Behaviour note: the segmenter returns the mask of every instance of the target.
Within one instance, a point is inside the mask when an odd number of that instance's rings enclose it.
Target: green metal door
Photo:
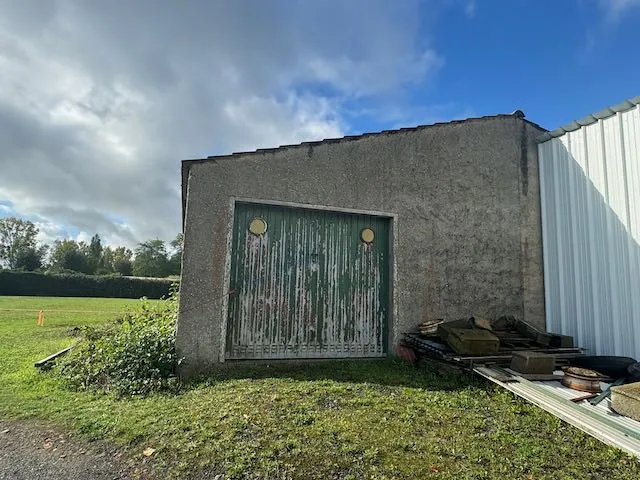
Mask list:
[[[234,220],[230,280],[230,290],[225,352],[227,359],[373,357],[386,356],[389,286],[389,219],[364,215],[256,204],[236,204]]]

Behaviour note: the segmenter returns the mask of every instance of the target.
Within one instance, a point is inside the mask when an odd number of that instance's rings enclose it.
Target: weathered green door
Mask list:
[[[230,291],[226,340],[226,359],[368,357],[386,355],[389,285],[389,219],[364,215],[256,204],[236,204],[234,221],[230,279]]]

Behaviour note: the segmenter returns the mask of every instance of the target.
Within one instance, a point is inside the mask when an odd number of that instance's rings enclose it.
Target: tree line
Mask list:
[[[123,246],[116,247],[104,246],[98,233],[88,242],[65,239],[56,240],[50,245],[37,243],[39,229],[33,222],[15,217],[0,218],[0,268],[27,271],[43,271],[53,273],[80,273],[92,275],[115,275],[151,277],[165,277],[180,274],[182,249],[182,234],[178,234],[168,245],[164,241],[157,238],[140,243],[132,250]]]

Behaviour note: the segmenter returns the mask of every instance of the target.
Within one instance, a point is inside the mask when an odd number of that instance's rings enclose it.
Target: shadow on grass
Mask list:
[[[198,386],[206,386],[232,380],[286,379],[305,382],[330,381],[355,384],[359,383],[393,387],[405,387],[444,391],[456,391],[474,387],[486,388],[486,381],[470,373],[458,371],[444,364],[423,359],[417,366],[397,359],[378,359],[374,360],[360,359],[358,360],[332,360],[324,361],[261,363],[230,363],[223,364],[208,373],[185,383],[182,388],[188,389]]]

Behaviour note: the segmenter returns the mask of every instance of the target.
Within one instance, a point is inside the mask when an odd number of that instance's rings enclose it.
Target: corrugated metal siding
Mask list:
[[[230,290],[238,292],[230,297],[226,344],[226,359],[354,357],[386,356],[389,271],[389,219],[361,215],[256,204],[237,204],[235,213],[230,284]],[[257,236],[247,229],[254,218],[263,218],[268,226],[266,234]],[[372,244],[362,242],[360,235],[363,228],[372,228],[376,234]]]
[[[608,117],[540,144],[539,150],[546,312],[547,328],[551,331],[575,336],[578,345],[587,348],[591,354],[612,354],[640,358],[640,104],[631,109]]]

